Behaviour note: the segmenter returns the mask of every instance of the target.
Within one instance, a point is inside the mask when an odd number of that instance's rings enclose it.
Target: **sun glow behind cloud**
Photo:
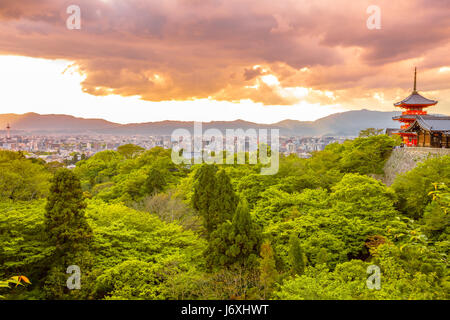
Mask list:
[[[344,111],[339,105],[326,106],[301,102],[294,105],[276,106],[268,106],[248,100],[242,100],[236,103],[206,99],[200,99],[192,101],[173,101],[151,102],[141,100],[139,96],[124,97],[112,94],[104,96],[96,96],[83,92],[81,82],[85,79],[85,75],[79,73],[71,61],[40,59],[17,56],[0,56],[0,86],[2,90],[2,105],[0,113],[20,113],[33,112],[45,114],[68,114],[76,116],[91,118],[102,118],[121,123],[159,121],[166,120],[203,121],[240,119],[263,123],[272,123],[286,119],[309,120],[314,120],[332,113]],[[276,77],[268,75],[261,80],[276,87],[279,83]],[[164,81],[162,77],[153,73],[152,78],[158,81]],[[302,91],[302,95],[307,95],[307,89],[295,89]],[[107,88],[99,88],[98,90],[112,91]]]

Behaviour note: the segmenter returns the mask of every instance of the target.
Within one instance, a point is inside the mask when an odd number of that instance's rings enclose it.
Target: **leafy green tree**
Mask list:
[[[107,270],[96,280],[95,287],[95,295],[108,299],[116,300],[118,299],[147,300],[163,299],[165,298],[161,293],[161,284],[163,280],[161,276],[161,265],[137,260],[128,260]]]
[[[314,189],[316,190],[306,189],[299,193],[296,192],[292,193],[288,193],[280,190],[275,186],[269,188],[262,194],[262,198],[254,209],[254,212],[257,220],[266,220],[266,223],[272,223],[276,221],[283,221],[292,217],[293,212],[301,210],[302,214],[314,209],[324,209],[329,208],[329,195],[324,189]]]
[[[428,194],[434,190],[434,183],[443,183],[450,186],[450,155],[437,158],[432,158],[422,163],[418,164],[416,168],[404,174],[397,176],[392,186],[398,198],[395,206],[405,215],[415,219],[418,219],[422,217],[426,206],[430,203],[432,199]]]
[[[245,270],[254,269],[257,265],[260,245],[261,243],[261,234],[259,229],[254,223],[249,212],[245,199],[239,203],[232,221],[228,220],[218,227],[218,229],[212,233],[209,242],[207,252],[207,263],[210,268],[220,267],[231,268],[236,267]]]
[[[50,175],[45,166],[40,163],[34,163],[30,159],[26,159],[23,154],[6,151],[0,151],[0,200],[4,200],[9,199],[15,201],[29,201],[41,198],[46,196],[48,192]]]
[[[395,215],[394,203],[396,198],[394,192],[379,181],[373,178],[364,175],[356,174],[346,174],[339,183],[332,188],[331,199],[332,204],[344,213],[348,213],[349,216],[368,215],[373,219],[392,217]]]
[[[306,258],[301,246],[298,238],[297,235],[293,234],[290,238],[289,245],[289,257],[291,265],[291,273],[294,275],[299,275],[303,274],[304,271],[306,266]]]
[[[359,133],[359,137],[368,137],[380,135],[384,130],[385,129],[368,128],[364,130],[361,130]]]
[[[450,189],[444,184],[434,184],[435,190],[429,193],[433,199],[431,203],[427,205],[424,212],[423,221],[424,226],[423,228],[427,235],[427,236],[436,241],[446,241],[450,240],[450,201]]]
[[[19,273],[25,274],[32,279],[42,279],[54,255],[55,247],[48,240],[44,231],[44,224],[45,200],[36,200],[31,202],[0,202],[0,244],[0,278]],[[33,281],[36,285],[40,282]]]
[[[134,158],[143,152],[145,149],[137,145],[131,144],[124,144],[126,145],[119,146],[117,150],[117,151],[127,159],[131,159]]]
[[[119,153],[111,150],[107,150],[98,153],[86,160],[79,161],[74,171],[80,178],[83,184],[87,185],[91,188],[93,188],[95,184],[100,183],[109,182],[114,176],[118,175],[119,167],[123,161],[124,157]]]
[[[162,174],[160,170],[153,168],[149,171],[145,182],[145,186],[147,193],[152,194],[156,192],[162,191],[163,189],[166,185],[167,184],[163,174]]]
[[[268,175],[262,175],[258,173],[249,172],[241,175],[234,180],[238,180],[237,189],[241,198],[245,198],[249,204],[249,208],[252,209],[262,197],[262,193],[269,187],[274,184],[275,184],[276,180],[272,176]]]
[[[364,174],[382,174],[384,165],[391,153],[394,146],[398,145],[398,141],[386,135],[372,135],[366,138],[357,138],[351,142],[349,141],[344,144],[344,147],[339,164],[342,171]]]
[[[50,238],[59,251],[74,250],[81,247],[89,241],[92,237],[92,231],[86,220],[84,213],[86,206],[80,182],[74,173],[66,169],[59,169],[56,173],[52,181],[46,207],[45,220],[45,228]]]

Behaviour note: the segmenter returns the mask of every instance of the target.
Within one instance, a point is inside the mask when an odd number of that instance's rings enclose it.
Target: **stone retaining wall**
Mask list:
[[[383,177],[379,177],[381,181],[387,185],[391,185],[397,175],[411,170],[416,167],[417,164],[426,160],[432,157],[438,157],[446,155],[450,155],[450,149],[426,148],[409,147],[407,148],[400,148],[394,149],[390,157],[386,163],[384,167],[384,173],[385,173]]]

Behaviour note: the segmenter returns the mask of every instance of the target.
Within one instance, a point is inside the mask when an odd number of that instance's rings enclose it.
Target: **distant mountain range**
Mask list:
[[[124,135],[170,135],[175,129],[184,128],[193,131],[193,122],[173,121],[167,121],[127,124],[119,124],[100,119],[89,119],[79,118],[67,115],[42,115],[35,113],[27,113],[22,115],[16,114],[0,114],[0,127],[3,131],[8,122],[13,133],[18,130],[33,133],[90,133]],[[300,135],[304,136],[333,135],[348,136],[357,135],[359,131],[370,127],[377,128],[398,128],[399,124],[391,119],[400,112],[382,112],[363,109],[361,110],[338,113],[313,121],[286,120],[273,124],[259,124],[241,120],[231,121],[216,121],[203,123],[203,130],[210,128],[216,128],[225,133],[225,129],[244,129],[255,128],[280,129],[280,135]]]

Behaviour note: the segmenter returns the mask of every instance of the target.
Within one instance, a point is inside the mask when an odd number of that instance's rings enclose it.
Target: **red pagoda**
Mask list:
[[[404,145],[409,146],[417,146],[417,133],[413,132],[406,132],[403,130],[410,127],[412,123],[414,123],[417,117],[428,114],[425,108],[438,104],[438,101],[430,100],[424,97],[417,92],[416,87],[417,70],[415,68],[414,81],[414,87],[413,91],[410,96],[401,101],[393,104],[397,107],[404,109],[400,116],[393,117],[393,119],[402,123],[400,132],[395,133],[401,135]]]

